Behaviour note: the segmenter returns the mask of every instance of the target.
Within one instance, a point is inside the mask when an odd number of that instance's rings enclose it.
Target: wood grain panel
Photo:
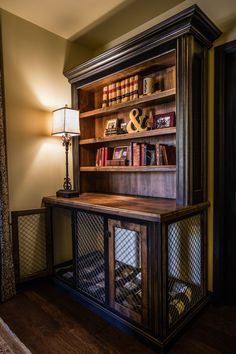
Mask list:
[[[143,96],[137,99],[132,100],[111,106],[110,106],[103,108],[99,108],[85,111],[85,109],[81,109],[80,119],[84,119],[93,116],[102,117],[100,116],[110,115],[110,114],[118,111],[125,110],[130,107],[130,109],[137,105],[140,106],[144,107],[148,105],[150,106],[150,103],[155,102],[155,101],[161,103],[169,101],[175,99],[176,89],[174,88],[168,90],[151,94],[149,95]]]
[[[206,202],[190,206],[182,207],[177,205],[174,199],[139,197],[123,195],[116,195],[96,193],[85,193],[75,198],[60,198],[55,196],[45,197],[44,196],[43,201],[46,205],[55,206],[60,206],[64,207],[75,208],[103,213],[113,214],[138,219],[157,222],[160,221],[167,221],[174,218],[181,217],[190,213],[198,212],[206,208],[210,205],[209,202]]]

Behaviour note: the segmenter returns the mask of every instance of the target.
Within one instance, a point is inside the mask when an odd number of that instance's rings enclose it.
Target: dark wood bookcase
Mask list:
[[[55,207],[68,208],[71,212],[73,231],[73,259],[69,269],[59,265],[54,268],[58,280],[88,306],[114,323],[139,335],[162,350],[182,327],[198,312],[207,301],[207,209],[209,205],[207,198],[207,52],[220,32],[204,13],[195,5],[171,18],[65,73],[72,86],[72,107],[80,110],[81,137],[73,139],[73,155],[74,183],[81,193],[79,198],[69,198],[44,197],[44,203],[51,210]],[[167,144],[176,146],[176,164],[137,166],[131,164],[120,166],[96,166],[97,150],[103,148],[129,146],[134,142],[144,144]],[[128,124],[130,111],[134,108],[140,108],[145,116],[156,114],[175,112],[175,125],[169,127],[124,134],[104,135],[108,120],[119,119]],[[136,75],[142,79],[147,76],[153,76],[155,91],[145,96],[141,90],[136,98],[103,107],[103,87]]]
[[[108,120],[113,119],[119,119],[127,123],[129,120],[129,113],[132,108],[141,108],[144,115],[155,114],[166,112],[176,111],[176,50],[172,49],[152,59],[146,60],[140,64],[135,65],[122,71],[83,86],[77,89],[80,111],[81,136],[79,144],[80,148],[79,159],[80,157],[80,189],[81,193],[89,192],[96,193],[111,193],[128,194],[142,196],[176,198],[176,166],[165,165],[161,166],[123,166],[95,167],[96,156],[96,152],[99,147],[106,147],[129,146],[133,142],[154,144],[159,143],[176,145],[176,127],[157,129],[134,133],[104,136],[105,128]],[[141,97],[102,108],[102,91],[104,86],[123,79],[138,74],[140,78]],[[154,93],[150,95],[142,95],[142,77],[146,77],[147,73],[157,79],[155,83],[161,86],[162,91]]]
[[[207,147],[206,141],[207,103],[207,51],[213,40],[219,36],[220,32],[197,6],[193,6],[167,21],[152,28],[65,73],[72,86],[72,99],[73,107],[80,110],[81,137],[79,142],[74,138],[75,151],[74,156],[74,181],[81,192],[130,194],[140,196],[164,197],[176,199],[178,205],[188,205],[206,200],[206,181]],[[131,141],[142,142],[176,144],[176,170],[173,166],[162,168],[157,167],[147,168],[95,168],[96,152],[97,148],[103,146],[111,146],[128,145]],[[147,132],[117,136],[104,137],[104,131],[107,120],[115,118],[120,118],[128,122],[130,109],[137,107],[143,109],[144,114],[151,112],[159,113],[175,111],[176,115],[176,123],[173,129],[152,130]],[[143,77],[152,74],[162,80],[161,91],[133,100],[102,108],[102,90],[104,86],[137,74]],[[168,68],[175,68],[176,78],[168,74]]]

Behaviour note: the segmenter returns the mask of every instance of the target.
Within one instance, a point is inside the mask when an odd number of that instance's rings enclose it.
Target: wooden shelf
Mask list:
[[[176,166],[174,165],[163,165],[159,166],[108,166],[102,167],[88,166],[80,167],[80,171],[83,172],[159,172],[175,172],[176,170]]]
[[[101,143],[113,141],[118,141],[136,139],[146,137],[160,136],[162,135],[175,134],[176,132],[176,127],[169,127],[171,128],[167,128],[155,129],[147,131],[134,133],[126,134],[112,135],[104,137],[85,139],[81,139],[80,141],[80,145],[84,145],[91,144]]]
[[[86,112],[80,113],[80,119],[81,119],[93,116],[99,117],[103,116],[108,115],[115,112],[128,109],[129,107],[150,105],[150,103],[154,102],[155,101],[159,103],[169,101],[175,98],[176,93],[176,89],[174,88],[172,89],[144,96],[140,98],[126,102],[118,104],[104,108],[101,108]]]

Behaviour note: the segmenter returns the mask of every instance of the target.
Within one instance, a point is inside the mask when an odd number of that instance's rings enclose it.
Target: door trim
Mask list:
[[[214,114],[215,118],[214,125],[214,231],[213,254],[213,284],[214,298],[216,302],[224,302],[224,275],[226,266],[224,257],[226,250],[224,230],[225,230],[225,187],[224,172],[225,138],[224,136],[225,130],[225,75],[226,57],[230,54],[236,53],[236,40],[224,44],[215,48],[215,83],[214,87],[215,91],[215,95]]]

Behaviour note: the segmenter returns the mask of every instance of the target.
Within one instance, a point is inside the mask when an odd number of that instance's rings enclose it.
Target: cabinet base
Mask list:
[[[58,190],[56,193],[56,195],[57,197],[70,198],[79,196],[79,191],[73,190],[65,191],[67,190],[60,189],[62,190]]]
[[[82,305],[89,310],[100,316],[112,325],[123,331],[128,333],[138,338],[142,342],[146,345],[154,350],[159,354],[165,354],[170,347],[181,332],[187,325],[191,320],[195,318],[200,311],[209,303],[210,297],[209,295],[205,296],[192,311],[187,314],[178,324],[175,328],[167,334],[165,338],[159,338],[149,331],[133,323],[128,321],[114,311],[108,308],[105,304],[103,305],[93,301],[90,297],[88,297],[69,285],[55,277],[52,278],[54,284],[64,290],[67,295]]]

